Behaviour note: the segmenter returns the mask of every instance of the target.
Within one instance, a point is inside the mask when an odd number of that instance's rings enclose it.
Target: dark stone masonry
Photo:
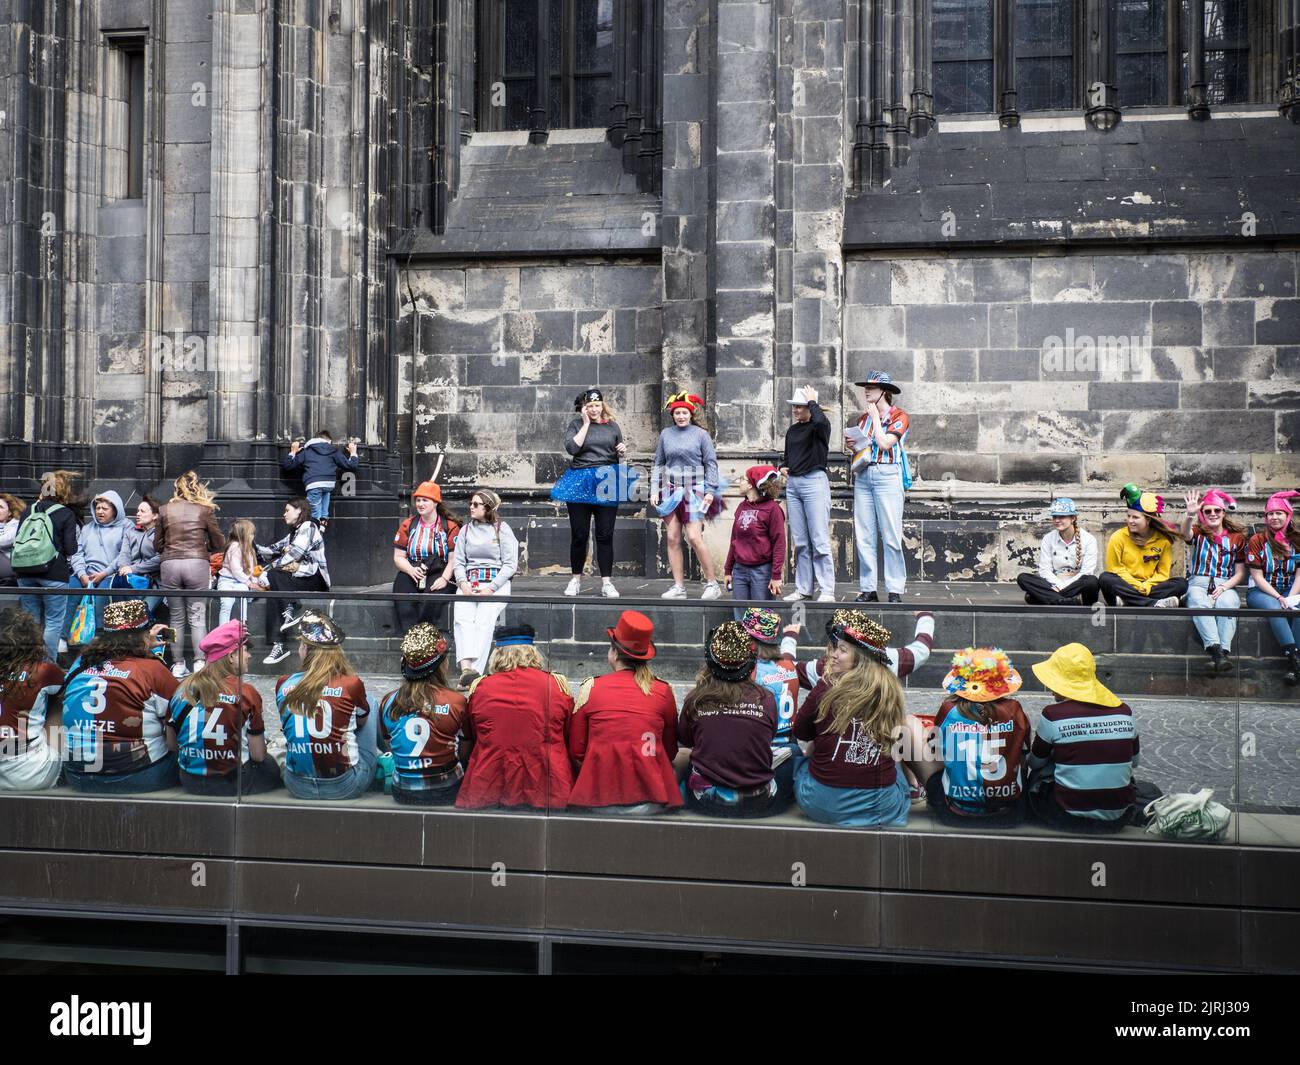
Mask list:
[[[578,390],[596,384],[616,409],[636,463],[649,465],[669,391],[704,394],[725,471],[779,456],[792,388],[810,382],[839,425],[858,415],[860,374],[884,368],[901,384],[917,474],[904,521],[913,579],[1003,581],[1032,562],[1051,496],[1075,495],[1094,532],[1119,524],[1119,486],[1134,480],[1170,496],[1215,483],[1232,491],[1255,521],[1264,495],[1300,484],[1300,119],[1294,3],[1206,4],[1241,32],[1238,51],[1207,54],[1202,83],[1177,84],[1185,56],[1163,54],[1154,68],[1176,76],[1139,85],[1113,60],[1134,42],[1057,43],[1060,77],[996,44],[990,61],[953,34],[952,5],[918,0],[276,0],[0,0],[0,489],[30,496],[41,471],[60,466],[137,497],[193,466],[217,486],[224,520],[247,514],[269,527],[294,484],[277,467],[289,437],[321,428],[360,440],[361,474],[337,493],[331,559],[341,584],[374,584],[391,578],[387,544],[413,484],[436,472],[456,505],[475,484],[501,489],[532,573],[567,569],[567,522],[547,493],[565,463],[561,436]],[[658,523],[630,504],[619,518],[619,567],[629,574],[665,573]],[[840,580],[854,573],[848,490],[836,461],[833,535]],[[548,70],[538,71],[536,40],[556,12]],[[1079,25],[1092,27],[1105,0],[1075,0]],[[1038,4],[1011,5],[1031,28]],[[708,534],[725,551],[726,519]]]

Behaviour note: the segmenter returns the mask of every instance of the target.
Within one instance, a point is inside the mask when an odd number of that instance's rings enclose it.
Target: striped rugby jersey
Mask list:
[[[1245,561],[1246,539],[1243,534],[1228,532],[1224,534],[1224,543],[1217,543],[1198,531],[1194,536],[1189,547],[1188,577],[1210,577],[1215,581],[1227,580],[1233,576],[1237,565]]]
[[[1120,820],[1136,802],[1133,771],[1139,760],[1139,739],[1130,708],[1125,704],[1112,708],[1070,700],[1044,707],[1031,748],[1030,765],[1035,770],[1051,767],[1055,781],[1055,798],[1060,807],[1069,814],[1103,820]]]
[[[885,433],[895,435],[899,442],[892,448],[881,451],[875,439],[871,437],[867,449],[870,462],[884,464],[895,464],[900,462],[900,451],[905,445],[905,440],[910,424],[910,418],[901,408],[891,407],[888,416],[884,420],[883,429]],[[857,425],[866,433],[869,420],[865,412],[860,418]]]
[[[1273,538],[1272,531],[1257,533],[1251,537],[1246,547],[1245,560],[1248,567],[1261,570],[1266,581],[1281,594],[1289,595],[1294,582],[1297,560],[1296,552],[1285,553]]]
[[[12,676],[0,700],[0,763],[29,757],[45,759],[47,748],[44,727],[49,699],[59,691],[65,674],[54,662],[43,661]]]

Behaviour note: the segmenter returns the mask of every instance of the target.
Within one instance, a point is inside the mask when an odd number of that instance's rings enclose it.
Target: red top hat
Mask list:
[[[628,657],[640,661],[648,661],[656,656],[656,650],[652,640],[654,626],[652,621],[640,612],[629,610],[621,614],[615,627],[607,629],[607,633],[617,650]]]

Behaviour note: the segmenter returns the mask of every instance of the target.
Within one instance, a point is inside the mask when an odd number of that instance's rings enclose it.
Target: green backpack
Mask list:
[[[49,515],[61,508],[62,504],[55,504],[42,511],[32,510],[21,523],[11,551],[11,565],[16,575],[42,577],[48,570],[51,563],[58,555],[58,549],[55,543],[53,523]]]

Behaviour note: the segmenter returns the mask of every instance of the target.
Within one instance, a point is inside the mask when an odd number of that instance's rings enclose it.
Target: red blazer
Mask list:
[[[468,713],[463,726],[465,735],[474,745],[456,801],[458,807],[524,806],[545,809],[566,807],[573,781],[565,737],[574,702],[554,675],[538,668],[523,668],[486,676],[474,684],[468,702]]]
[[[571,805],[594,807],[653,803],[676,807],[684,804],[671,763],[677,751],[675,696],[669,684],[655,679],[647,696],[636,684],[633,670],[622,670],[593,680],[584,703],[576,709],[569,727],[569,748],[578,776],[569,801]]]

